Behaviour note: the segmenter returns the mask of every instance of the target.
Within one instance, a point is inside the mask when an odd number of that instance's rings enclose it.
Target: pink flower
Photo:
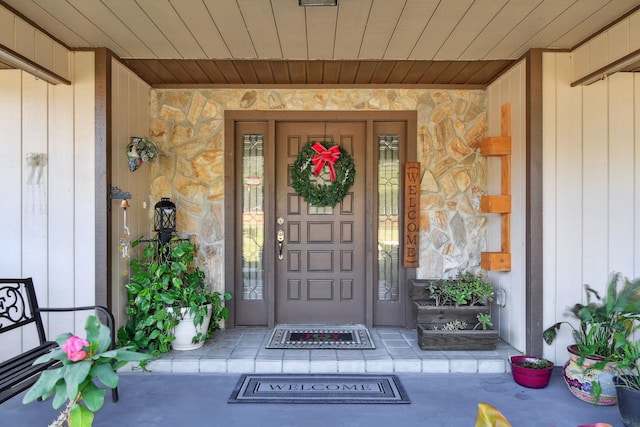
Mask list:
[[[87,356],[87,352],[83,350],[83,347],[87,347],[90,345],[88,341],[77,336],[72,336],[66,340],[62,347],[63,352],[65,352],[70,360],[75,362],[83,359]]]

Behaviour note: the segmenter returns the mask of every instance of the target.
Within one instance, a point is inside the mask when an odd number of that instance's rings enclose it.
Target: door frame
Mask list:
[[[396,121],[406,123],[406,141],[404,147],[404,162],[417,161],[417,110],[391,111],[269,111],[255,110],[251,111],[227,110],[224,114],[224,188],[225,199],[229,199],[224,205],[224,253],[225,291],[234,292],[236,281],[239,280],[236,255],[239,228],[238,213],[240,205],[236,197],[236,189],[238,162],[235,131],[237,122],[267,122],[265,140],[273,141],[275,137],[275,124],[279,121],[361,121],[366,123],[366,140],[368,145],[375,141],[374,122]],[[374,167],[367,167],[365,171],[366,176],[365,187],[366,227],[365,234],[365,323],[368,328],[373,326],[374,286],[376,275],[374,269],[377,252],[372,249],[377,246],[373,241],[377,224],[372,213],[377,205],[377,186],[374,182]],[[267,305],[267,326],[271,328],[275,326],[275,305],[274,270],[275,256],[274,251],[265,251],[264,259],[265,297]],[[399,285],[405,289],[408,279],[415,278],[415,268],[404,268],[400,262]],[[230,314],[225,327],[236,327],[236,295],[228,303]],[[265,224],[273,223],[274,204],[265,197]],[[411,325],[411,310],[406,297],[400,301],[405,307],[405,326]],[[276,246],[273,233],[265,232],[265,248]],[[369,149],[365,151],[366,165],[373,165],[374,150]],[[272,179],[266,182],[265,193],[274,192]],[[265,165],[265,179],[273,173],[273,165]],[[402,244],[400,244],[400,259],[402,259]],[[401,172],[405,169],[401,163]],[[400,181],[403,189],[404,180]],[[404,206],[402,199],[399,206]],[[404,192],[400,191],[401,199]]]

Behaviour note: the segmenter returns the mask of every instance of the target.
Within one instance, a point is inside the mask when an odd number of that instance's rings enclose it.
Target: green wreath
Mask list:
[[[291,169],[291,185],[303,199],[314,206],[323,207],[333,207],[343,199],[354,182],[355,178],[355,168],[353,159],[349,153],[341,147],[329,141],[320,142],[316,141],[309,141],[301,150]],[[329,168],[330,184],[324,184],[312,179],[312,175],[319,175],[325,168]]]

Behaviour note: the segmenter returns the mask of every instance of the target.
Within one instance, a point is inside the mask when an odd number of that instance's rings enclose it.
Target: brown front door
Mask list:
[[[365,122],[277,122],[276,127],[276,208],[274,225],[276,233],[284,233],[280,258],[276,242],[275,271],[275,323],[304,324],[332,324],[365,323],[365,142]],[[334,141],[353,156],[356,171],[355,183],[343,200],[334,207],[315,207],[303,200],[291,186],[290,169],[300,151],[308,141]]]

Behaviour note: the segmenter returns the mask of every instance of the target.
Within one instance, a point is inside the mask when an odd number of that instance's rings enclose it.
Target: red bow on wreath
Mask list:
[[[330,149],[325,148],[321,143],[317,142],[310,147],[318,154],[313,155],[311,159],[314,166],[313,173],[317,176],[319,175],[325,164],[328,165],[330,173],[330,180],[335,182],[336,174],[334,166],[340,156],[340,149],[336,144],[328,148]]]

